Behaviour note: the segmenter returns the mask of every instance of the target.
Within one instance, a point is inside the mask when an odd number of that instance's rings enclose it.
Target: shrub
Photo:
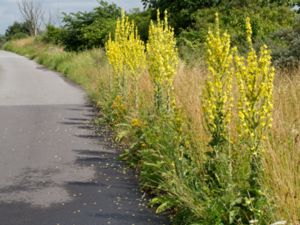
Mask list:
[[[10,26],[8,27],[5,33],[5,37],[7,40],[16,39],[21,39],[29,36],[30,34],[30,32],[28,28],[29,26],[27,22],[22,23],[16,22],[15,22]]]
[[[121,9],[114,4],[110,4],[104,1],[99,1],[100,5],[94,9],[90,12],[80,12],[68,14],[64,14],[63,23],[63,31],[61,34],[62,38],[61,39],[64,45],[66,50],[71,51],[78,51],[98,47],[104,47],[109,35],[113,31],[115,24],[116,20],[121,14]]]
[[[28,37],[28,34],[20,32],[18,33],[13,34],[15,35],[10,36],[11,41],[12,40],[16,40],[23,39]]]
[[[143,11],[139,11],[141,10],[138,9],[130,11],[129,16],[131,20],[135,21],[135,23],[138,29],[141,39],[145,42],[147,42],[148,38],[149,29],[151,18],[151,11],[149,10]]]
[[[54,44],[59,45],[62,43],[62,29],[60,28],[58,28],[50,24],[46,26],[46,31],[42,34],[41,39],[43,41],[46,43]]]
[[[277,6],[261,7],[252,5],[252,6],[247,8],[239,7],[233,7],[229,8],[220,6],[220,7],[201,9],[193,13],[191,17],[193,21],[190,26],[180,32],[178,36],[178,43],[181,48],[188,48],[188,53],[183,54],[189,56],[190,53],[195,54],[201,58],[201,53],[199,56],[198,52],[202,51],[206,38],[207,30],[214,25],[214,15],[216,12],[220,12],[220,24],[223,29],[226,30],[231,37],[232,44],[239,46],[241,52],[246,53],[247,51],[247,44],[244,38],[244,34],[246,30],[244,19],[247,16],[251,18],[251,23],[253,31],[253,37],[254,47],[256,48],[266,42],[272,44],[270,45],[274,50],[282,43],[281,39],[276,42],[273,41],[273,34],[279,30],[291,28],[294,23],[297,14],[285,6]]]
[[[295,23],[294,26],[288,29],[282,29],[277,32],[273,35],[274,40],[279,40],[281,45],[276,45],[276,47],[274,51],[273,52],[273,56],[275,65],[283,69],[294,70],[299,68],[300,54],[299,48],[300,46],[300,41],[299,37],[300,31],[300,19],[298,18]]]

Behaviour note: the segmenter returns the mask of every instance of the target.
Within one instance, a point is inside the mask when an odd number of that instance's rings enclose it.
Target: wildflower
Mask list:
[[[232,79],[233,73],[232,64],[233,56],[231,48],[230,36],[226,32],[221,34],[219,26],[219,18],[217,13],[216,15],[215,29],[209,31],[206,43],[207,53],[207,63],[209,72],[204,92],[203,109],[204,110],[207,127],[212,136],[216,140],[213,140],[214,143],[226,140],[228,135],[227,129],[231,119],[233,98],[232,95]]]
[[[273,83],[275,71],[271,64],[271,55],[269,49],[264,44],[260,49],[260,55],[257,54],[253,47],[251,38],[252,32],[251,24],[249,18],[246,18],[247,39],[249,47],[249,54],[245,57],[241,56],[236,53],[234,57],[236,68],[237,81],[239,89],[239,111],[238,113],[241,127],[239,129],[241,133],[245,138],[250,137],[250,142],[256,140],[260,140],[265,130],[266,129],[271,126],[272,120],[272,112],[273,106],[272,102],[273,94]]]
[[[138,85],[136,83],[138,79],[141,75],[146,66],[146,62],[145,47],[144,42],[140,38],[136,27],[134,22],[129,21],[129,18],[125,14],[125,12],[122,12],[122,18],[117,20],[114,39],[110,35],[105,47],[107,56],[109,61],[113,68],[116,82],[117,89],[123,89],[123,94],[125,94],[126,84],[127,79],[134,79],[134,85]]]
[[[160,92],[165,91],[167,96],[167,107],[170,108],[172,103],[171,96],[171,92],[173,88],[173,84],[174,78],[176,74],[179,61],[178,51],[176,47],[176,40],[174,36],[174,30],[169,26],[168,19],[168,15],[166,10],[163,22],[160,19],[160,12],[158,9],[157,14],[157,21],[156,25],[152,20],[149,29],[149,40],[147,44],[147,48],[148,64],[150,77],[152,81],[155,86],[155,96],[157,107],[159,108],[161,104],[162,93]]]
[[[142,121],[140,119],[136,118],[135,118],[131,120],[131,126],[135,128],[143,127],[142,126]]]
[[[246,57],[241,56],[235,51],[234,61],[235,61],[237,81],[239,92],[238,106],[239,124],[239,134],[241,143],[247,146],[246,151],[250,152],[249,157],[250,171],[248,179],[251,191],[249,194],[254,200],[254,204],[261,201],[265,201],[265,197],[261,188],[260,178],[263,173],[262,162],[262,155],[263,151],[262,146],[262,142],[266,136],[265,133],[270,128],[272,121],[272,112],[273,106],[272,102],[273,98],[273,83],[275,71],[271,63],[271,54],[267,47],[264,44],[260,49],[260,54],[257,54],[253,47],[252,40],[252,30],[249,17],[246,20],[246,32],[249,51]],[[256,213],[254,210],[252,217],[257,218],[261,217],[261,211],[257,209]]]

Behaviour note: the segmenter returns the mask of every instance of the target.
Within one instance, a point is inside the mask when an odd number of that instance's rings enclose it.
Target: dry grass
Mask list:
[[[274,121],[270,140],[267,146],[265,161],[266,183],[270,190],[274,198],[275,204],[278,210],[278,215],[283,219],[289,218],[289,220],[295,223],[300,221],[300,145],[299,141],[300,123],[300,80],[299,73],[288,76],[284,74],[278,74],[275,84],[274,99]]]
[[[33,43],[34,39],[33,37],[28,37],[28,38],[17,40],[14,41],[15,48],[16,47],[20,47],[18,48],[22,47],[21,48],[25,46]]]
[[[192,121],[193,126],[197,131],[200,135],[203,129],[202,110],[201,95],[206,77],[208,72],[202,67],[193,67],[191,68],[181,64],[179,70],[178,74],[175,81],[175,92],[177,97],[177,101],[179,104],[185,111],[189,116]],[[206,134],[201,134],[204,135]]]

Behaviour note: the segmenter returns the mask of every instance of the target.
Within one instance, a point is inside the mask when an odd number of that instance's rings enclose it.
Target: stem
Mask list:
[[[138,90],[139,90],[138,87],[138,83],[137,78],[134,78],[134,85],[133,83],[134,87],[134,99],[135,109],[137,113],[139,108]]]
[[[155,88],[155,105],[157,112],[160,112],[161,111],[162,99],[162,89],[160,84],[158,83],[156,83]]]

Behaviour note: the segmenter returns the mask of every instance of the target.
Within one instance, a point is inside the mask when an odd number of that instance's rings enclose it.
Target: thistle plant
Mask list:
[[[271,63],[271,59],[270,52],[264,44],[260,49],[260,55],[257,54],[253,47],[252,38],[252,30],[250,20],[248,17],[246,20],[246,32],[249,51],[246,57],[241,56],[236,53],[234,58],[236,69],[236,75],[239,92],[238,107],[239,125],[238,129],[241,142],[245,144],[247,154],[250,155],[250,169],[249,180],[250,190],[249,197],[255,199],[251,201],[254,207],[262,202],[264,198],[260,183],[260,179],[263,173],[262,162],[262,142],[266,135],[268,128],[270,128],[272,123],[272,110],[273,106],[272,102],[273,96],[273,83],[275,71]],[[261,212],[258,210],[253,212],[253,219],[258,219]]]
[[[171,103],[173,84],[174,78],[176,74],[179,61],[178,51],[176,47],[176,40],[174,36],[174,29],[169,26],[168,19],[168,14],[166,10],[163,21],[160,20],[160,12],[158,9],[157,14],[157,21],[156,25],[152,20],[149,29],[149,40],[147,44],[148,65],[150,77],[154,85],[155,89],[155,102],[157,110],[160,110],[164,105],[169,110],[171,107]],[[162,97],[165,91],[166,98]]]

